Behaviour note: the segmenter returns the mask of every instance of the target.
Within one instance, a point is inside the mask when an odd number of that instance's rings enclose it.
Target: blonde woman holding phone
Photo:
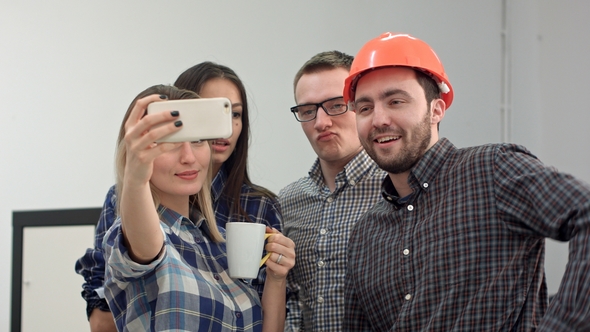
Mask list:
[[[223,229],[216,224],[210,190],[212,166],[210,142],[204,141],[173,143],[152,143],[182,128],[176,111],[145,115],[147,106],[151,103],[163,100],[197,98],[196,93],[167,86],[154,86],[140,93],[131,104],[124,118],[119,135],[117,157],[117,194],[118,218],[106,234],[103,243],[107,261],[105,295],[119,331],[157,331],[164,330],[187,331],[279,331],[283,329],[285,316],[286,276],[295,263],[294,243],[279,232],[270,228],[266,231],[277,233],[269,239],[265,249],[273,252],[266,264],[267,272],[262,299],[250,285],[238,279],[231,279],[228,274]],[[280,264],[275,262],[281,254]]]

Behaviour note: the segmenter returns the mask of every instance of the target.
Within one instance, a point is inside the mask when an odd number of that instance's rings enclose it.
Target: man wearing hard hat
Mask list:
[[[366,43],[356,56],[345,84],[343,96],[355,113],[360,141],[371,158],[388,173],[381,190],[384,198],[361,217],[351,234],[348,250],[348,266],[345,290],[344,331],[590,331],[590,186],[541,162],[524,147],[511,144],[495,144],[459,149],[446,139],[438,136],[438,126],[453,100],[454,92],[440,60],[426,43],[409,35],[386,33]],[[544,266],[544,242],[546,237],[570,243],[569,262],[558,293],[548,306]]]

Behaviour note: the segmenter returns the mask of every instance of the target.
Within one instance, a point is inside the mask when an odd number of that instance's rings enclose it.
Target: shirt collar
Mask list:
[[[308,173],[309,177],[319,186],[323,183],[323,175],[321,172],[321,168],[319,158],[316,158],[315,162],[313,164]]]
[[[408,179],[408,183],[412,190],[411,198],[406,203],[412,202],[421,191],[427,192],[431,188],[434,181],[439,174],[446,161],[454,152],[456,148],[447,138],[440,138],[423,156],[411,170]],[[400,198],[388,175],[383,181],[382,190],[382,196],[389,202],[395,205],[399,208],[402,205],[397,202]]]
[[[441,170],[447,160],[454,152],[456,148],[450,141],[445,138],[442,138],[431,147],[414,167],[411,172],[410,179],[414,184],[418,184],[422,189],[427,189],[429,183],[434,182],[434,180],[441,172]]]
[[[342,171],[337,174],[336,181],[343,180],[347,183],[352,184],[358,183],[367,173],[377,167],[373,161],[364,150],[362,150],[347,163]],[[313,181],[319,186],[324,185],[324,180],[319,159],[317,157],[308,174]]]
[[[211,189],[212,197],[213,201],[218,201],[218,200],[222,193],[228,178],[228,173],[226,169],[225,165],[222,165],[212,182]]]
[[[190,215],[191,219],[184,216],[171,209],[169,209],[162,205],[159,205],[158,212],[160,216],[160,220],[176,233],[181,229],[183,223],[187,222],[196,226],[194,227],[200,228],[208,232],[208,227],[204,217],[198,209],[194,208],[190,208]]]

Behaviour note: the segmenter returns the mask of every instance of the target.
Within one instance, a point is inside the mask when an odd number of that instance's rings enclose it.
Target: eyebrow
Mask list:
[[[379,95],[379,99],[382,100],[387,98],[393,95],[397,95],[398,94],[408,98],[413,98],[407,92],[407,91],[400,89],[391,89],[383,92]]]
[[[340,98],[343,99],[343,96],[335,96],[322,101],[318,103],[311,102],[301,103],[296,105],[297,107],[300,106],[306,106],[322,104],[325,102],[336,99]]]

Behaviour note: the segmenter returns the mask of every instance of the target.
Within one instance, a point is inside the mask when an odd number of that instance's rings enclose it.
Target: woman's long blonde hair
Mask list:
[[[126,164],[126,160],[127,152],[124,140],[125,132],[125,124],[137,100],[153,94],[166,95],[168,100],[187,99],[200,98],[197,94],[191,91],[179,89],[175,87],[166,85],[156,85],[146,89],[137,95],[130,105],[122,121],[117,141],[117,146],[115,162],[116,172],[117,214],[119,214],[119,209],[123,184],[124,172]],[[224,241],[222,236],[217,227],[211,194],[212,170],[212,163],[213,159],[211,157],[206,179],[200,191],[189,198],[190,209],[198,209],[202,214],[206,220],[209,230],[211,240],[215,242],[220,242]],[[154,207],[158,208],[160,201],[150,182],[151,193],[154,201]]]

